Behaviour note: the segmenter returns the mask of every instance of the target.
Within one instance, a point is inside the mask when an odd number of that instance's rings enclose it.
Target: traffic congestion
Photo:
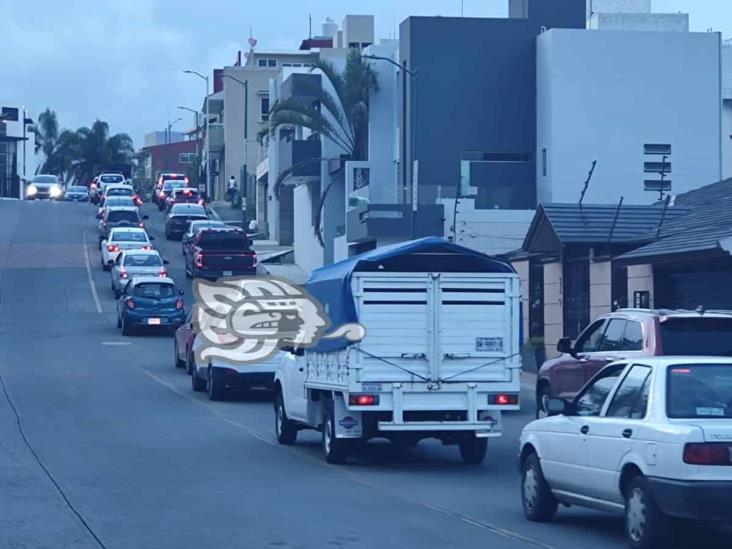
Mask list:
[[[557,358],[548,360],[535,376],[520,371],[520,282],[510,264],[434,237],[374,250],[311,272],[304,289],[283,280],[267,280],[256,287],[272,311],[303,311],[309,298],[329,327],[364,328],[358,336],[327,335],[306,345],[297,321],[282,338],[295,341],[258,360],[238,362],[222,351],[203,361],[208,338],[199,315],[202,286],[268,274],[257,258],[257,241],[236,225],[222,222],[181,174],[161,174],[149,195],[136,191],[121,174],[100,174],[80,195],[79,186],[64,187],[39,176],[16,212],[3,204],[9,234],[23,245],[43,240],[42,233],[23,229],[43,221],[54,236],[49,247],[66,247],[66,235],[82,233],[84,263],[71,264],[89,280],[72,286],[90,306],[69,329],[94,335],[67,337],[102,369],[112,367],[122,378],[131,409],[141,404],[144,415],[130,411],[131,430],[151,430],[144,450],[119,449],[144,470],[147,458],[162,487],[189,485],[205,502],[200,530],[187,532],[209,546],[240,546],[224,541],[237,532],[235,519],[220,505],[243,496],[249,506],[264,498],[267,529],[280,522],[286,539],[308,539],[299,546],[383,546],[607,547],[660,548],[690,545],[703,538],[707,547],[729,547],[732,504],[732,359],[728,348],[732,312],[622,310],[594,319],[576,340],[561,339]],[[145,531],[137,537],[86,506],[101,532],[115,533],[104,546],[185,546],[181,537],[162,538],[151,519],[134,515]],[[323,514],[337,513],[346,525],[320,526],[288,521],[306,505],[322,506]],[[170,479],[154,453],[180,446],[183,477]],[[12,249],[4,250],[6,268],[22,273],[29,261]],[[175,411],[193,405],[174,428],[163,408],[174,402]],[[280,544],[276,528],[244,546]],[[6,275],[3,296],[32,282]],[[103,392],[114,406],[121,397],[105,377]],[[2,315],[18,314],[23,303],[10,301]],[[128,377],[140,376],[153,386],[139,387]],[[121,444],[134,443],[127,432],[116,432]],[[259,336],[248,323],[242,341]],[[415,527],[427,513],[435,526]],[[45,257],[50,270],[59,256],[51,251]],[[5,384],[19,378],[16,371],[3,373]],[[67,329],[49,318],[52,331]],[[120,503],[113,493],[100,502]],[[38,379],[42,391],[53,380]]]

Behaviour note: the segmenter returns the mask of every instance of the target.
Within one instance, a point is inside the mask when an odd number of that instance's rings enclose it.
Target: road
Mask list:
[[[109,286],[109,275],[100,268],[93,206],[86,204],[1,201],[0,206],[0,373],[4,392],[0,392],[0,547],[59,548],[287,547],[404,548],[489,547],[498,549],[587,547],[609,549],[625,547],[621,521],[614,517],[575,508],[561,510],[555,524],[539,525],[525,522],[520,505],[516,455],[519,430],[534,415],[532,404],[507,418],[505,437],[492,443],[483,466],[463,466],[456,449],[427,440],[406,453],[376,442],[346,466],[327,466],[320,457],[318,433],[302,433],[295,447],[280,447],[274,439],[272,406],[266,395],[245,395],[226,402],[209,403],[205,394],[191,392],[189,376],[173,367],[171,336],[121,337],[115,326],[115,306]],[[183,275],[179,243],[164,240],[161,214],[145,205],[149,230],[190,303],[190,284]],[[521,397],[526,404],[532,401],[528,386]]]

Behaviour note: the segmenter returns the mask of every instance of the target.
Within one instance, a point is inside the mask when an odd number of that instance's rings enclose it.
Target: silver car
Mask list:
[[[133,277],[146,276],[166,277],[168,261],[162,259],[158,252],[154,250],[128,250],[120,252],[111,269],[111,288],[116,298],[119,298],[124,287]]]

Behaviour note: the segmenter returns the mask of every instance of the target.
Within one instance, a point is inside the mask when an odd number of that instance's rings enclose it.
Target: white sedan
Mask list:
[[[168,276],[166,265],[168,265],[168,261],[162,259],[159,253],[154,250],[146,250],[135,249],[131,250],[122,250],[119,254],[111,268],[111,288],[116,298],[119,298],[124,287],[132,278],[137,277],[149,276],[166,277]]]
[[[522,502],[526,517],[533,521],[549,521],[554,517],[559,504],[584,506],[624,514],[626,536],[631,547],[641,549],[666,547],[672,518],[732,524],[732,359],[701,357],[653,357],[617,362],[606,367],[593,378],[571,402],[553,398],[547,405],[550,416],[527,424],[521,435]]]
[[[144,250],[153,250],[151,242],[155,237],[148,236],[145,230],[141,228],[124,227],[111,229],[109,236],[101,242],[101,263],[104,270],[109,270],[116,260],[121,251],[137,249]]]

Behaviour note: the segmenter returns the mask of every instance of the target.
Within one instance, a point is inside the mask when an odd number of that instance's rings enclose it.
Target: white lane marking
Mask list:
[[[123,346],[132,345],[132,343],[131,342],[119,341],[112,341],[108,342],[104,342],[100,343],[103,345],[112,346]]]
[[[94,281],[93,276],[88,249],[87,241],[85,232],[83,234],[83,243],[84,255],[88,278],[92,295],[95,302],[96,307],[99,314],[103,314],[103,312],[101,304]]]

